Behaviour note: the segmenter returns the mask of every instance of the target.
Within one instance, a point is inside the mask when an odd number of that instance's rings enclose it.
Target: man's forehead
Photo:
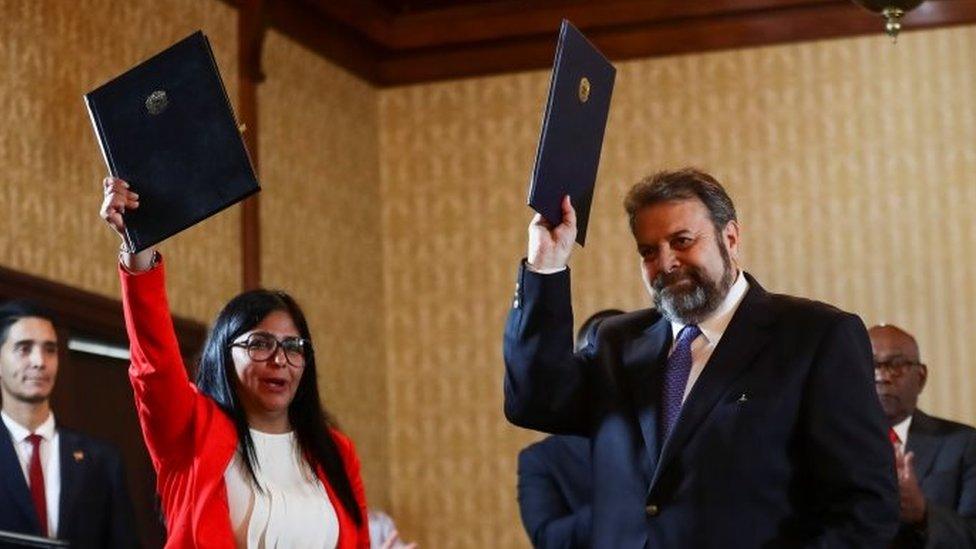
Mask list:
[[[878,326],[870,329],[869,334],[873,350],[875,354],[890,356],[903,356],[918,360],[919,354],[917,344],[912,336],[902,330],[892,326]]]
[[[56,331],[53,325],[49,320],[38,317],[27,317],[19,320],[11,325],[8,331],[7,340],[12,341],[34,340],[39,341],[57,341],[57,336]]]
[[[647,206],[638,211],[636,218],[636,227],[639,232],[651,232],[657,237],[661,237],[687,230],[695,232],[711,226],[711,222],[707,209],[703,203],[696,199],[687,199],[662,202]]]

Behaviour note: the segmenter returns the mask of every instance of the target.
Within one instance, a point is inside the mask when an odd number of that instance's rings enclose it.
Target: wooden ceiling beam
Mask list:
[[[650,23],[689,18],[784,9],[802,6],[851,3],[847,0],[698,0],[691,2],[632,0],[604,0],[599,3],[583,0],[536,0],[528,4],[523,0],[504,0],[395,15],[370,0],[305,0],[324,16],[358,30],[374,43],[392,51],[514,38],[549,33],[565,18],[572,20],[576,26],[584,30],[596,27]]]
[[[587,34],[592,29],[625,26],[663,24],[695,18],[706,18],[731,15],[773,13],[798,7],[822,6],[843,3],[857,9],[849,0],[699,0],[684,2],[666,1],[650,2],[643,0],[605,0],[599,3],[561,0],[535,1],[527,9],[524,2],[507,1],[481,5],[465,6],[429,12],[408,14],[398,17],[393,21],[388,36],[374,38],[393,50],[398,50],[498,40],[544,34],[552,35],[559,26],[562,19],[567,18]]]
[[[372,43],[362,34],[336,21],[323,16],[316,8],[297,1],[279,1],[270,2],[266,8],[270,25],[282,33],[349,71],[374,84],[380,84],[377,62],[386,53]]]
[[[611,59],[615,61],[660,56],[871,34],[878,34],[884,40],[882,19],[846,1],[826,5],[798,4],[790,9],[677,20],[657,23],[588,30],[586,35]],[[398,85],[546,68],[551,66],[555,47],[555,27],[549,34],[515,40],[401,52],[379,61],[378,83],[382,85]],[[947,0],[932,3],[927,9],[911,13],[905,19],[903,31],[976,22],[976,0]]]
[[[381,44],[387,45],[387,39],[393,24],[395,15],[382,6],[371,0],[301,0],[307,5],[326,17],[349,27],[356,29],[372,41]]]
[[[389,86],[546,68],[552,63],[559,21],[569,17],[612,61],[869,34],[883,34],[882,20],[848,0],[697,0],[690,2],[631,0],[498,0],[396,15],[374,0],[277,0],[266,3],[270,25],[326,58],[375,85]],[[928,0],[905,18],[903,31],[976,22],[976,0]]]

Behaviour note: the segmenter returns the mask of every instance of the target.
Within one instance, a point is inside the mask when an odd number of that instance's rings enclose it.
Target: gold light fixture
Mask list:
[[[901,20],[904,15],[921,4],[925,0],[852,0],[857,4],[871,11],[882,15],[886,21],[885,28],[886,33],[891,37],[893,41],[897,41],[898,34],[901,29]]]

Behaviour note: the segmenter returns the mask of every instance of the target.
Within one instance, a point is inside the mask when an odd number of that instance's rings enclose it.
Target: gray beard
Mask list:
[[[696,325],[707,317],[708,313],[712,311],[717,305],[714,299],[714,295],[699,286],[688,292],[671,292],[667,290],[655,293],[654,300],[654,305],[668,321],[686,325],[692,324]]]
[[[668,321],[686,325],[698,324],[709,317],[722,303],[735,279],[735,273],[727,250],[721,244],[719,248],[724,264],[724,273],[719,281],[710,280],[698,267],[688,267],[681,273],[691,280],[691,285],[676,286],[675,281],[665,280],[673,275],[660,274],[651,282],[654,290],[653,301],[655,307]]]

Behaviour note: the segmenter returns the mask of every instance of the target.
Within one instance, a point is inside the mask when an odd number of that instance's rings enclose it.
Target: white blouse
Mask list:
[[[310,549],[333,549],[337,546],[339,529],[337,514],[322,483],[302,458],[294,433],[270,434],[251,429],[250,433],[254,443],[257,459],[255,473],[263,492],[255,486],[240,455],[236,452],[224,475],[231,521],[237,548],[260,549],[283,548]]]

